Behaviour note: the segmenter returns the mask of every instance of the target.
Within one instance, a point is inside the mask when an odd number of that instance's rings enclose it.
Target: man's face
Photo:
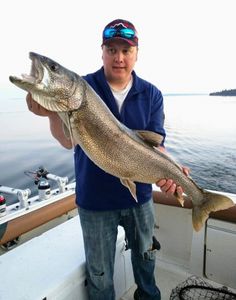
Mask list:
[[[129,44],[122,40],[112,41],[108,44],[102,47],[103,53],[102,57],[106,79],[110,82],[119,82],[126,81],[130,80],[130,76],[136,62],[137,58],[138,48],[130,46]]]

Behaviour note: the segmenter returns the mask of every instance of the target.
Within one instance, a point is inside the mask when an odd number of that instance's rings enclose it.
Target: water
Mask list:
[[[190,167],[191,171],[191,175],[196,182],[204,188],[227,192],[236,193],[236,119],[235,115],[236,109],[236,97],[224,97],[202,96],[197,95],[195,96],[170,96],[165,98],[166,123],[167,137],[166,146],[170,153],[183,165]]]
[[[29,112],[25,100],[25,92],[19,97],[10,97],[4,100],[2,95],[0,95],[0,181],[0,185],[23,189],[30,188],[34,196],[37,192],[37,187],[34,183],[33,179],[25,175],[24,171],[30,170],[35,171],[38,167],[43,166],[51,173],[55,174],[62,177],[67,176],[70,182],[74,180],[73,157],[73,150],[69,150],[65,149],[51,136],[49,128],[49,122],[47,117],[38,117]],[[7,196],[8,204],[16,200],[16,196]],[[56,187],[55,183],[51,181],[51,187]]]
[[[236,119],[235,115],[236,109],[236,98],[230,97],[217,97],[197,95],[193,96],[181,95],[175,96],[165,96],[166,128],[167,132],[166,147],[170,154],[181,164],[190,167],[193,179],[204,188],[236,193]],[[0,184],[21,189],[30,188],[35,195],[37,190],[32,179],[23,174],[25,170],[36,170],[39,166],[43,166],[52,173],[61,176],[68,176],[70,181],[74,181],[73,156],[73,150],[64,149],[58,142],[51,137],[47,118],[38,117],[29,112],[25,103],[25,93],[17,90],[14,94],[8,92],[0,95]],[[8,203],[14,202],[14,197],[8,197]]]

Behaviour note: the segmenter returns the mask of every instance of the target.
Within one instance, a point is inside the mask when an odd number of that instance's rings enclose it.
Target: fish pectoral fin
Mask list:
[[[163,140],[163,136],[154,132],[150,131],[142,130],[135,130],[136,134],[144,141],[152,146],[156,147],[160,146]]]
[[[208,219],[209,215],[211,212],[215,212],[221,210],[227,209],[235,205],[235,203],[228,197],[224,195],[213,193],[212,192],[204,191],[203,196],[203,200],[202,204],[195,206],[193,206],[192,214],[192,218],[193,226],[196,231],[199,231],[202,227],[207,219]]]
[[[72,132],[71,130],[69,117],[67,113],[63,112],[57,112],[62,121],[62,129],[64,134],[66,138],[72,141]]]
[[[136,202],[138,202],[136,192],[136,184],[132,181],[128,179],[122,178],[120,180],[123,185],[127,187],[132,195]]]
[[[65,135],[67,139],[71,139],[71,134],[66,124],[64,122],[62,126],[64,134]]]

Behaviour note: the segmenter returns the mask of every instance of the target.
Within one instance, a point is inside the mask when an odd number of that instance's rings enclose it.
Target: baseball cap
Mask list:
[[[129,45],[134,46],[138,46],[138,37],[137,32],[133,24],[130,22],[126,20],[120,19],[116,19],[106,25],[103,31],[103,41],[102,45],[106,44],[110,41],[113,41],[118,39],[126,41]]]

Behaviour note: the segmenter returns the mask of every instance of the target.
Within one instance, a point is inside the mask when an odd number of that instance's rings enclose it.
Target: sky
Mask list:
[[[139,35],[139,54],[135,69],[139,76],[153,83],[164,93],[205,93],[236,88],[236,52],[235,31],[236,27],[235,8],[235,0],[149,0],[145,1],[129,0],[112,1],[108,0],[60,0],[42,0],[38,1],[30,0],[11,0],[0,3],[0,26],[1,30],[0,57],[0,93],[5,88],[11,88],[12,84],[8,80],[9,75],[19,75],[23,73],[29,73],[31,63],[27,55],[31,51],[50,57],[65,67],[72,70],[81,75],[96,71],[102,65],[101,50],[102,31],[105,25],[113,19],[120,18],[129,20],[135,25]]]

